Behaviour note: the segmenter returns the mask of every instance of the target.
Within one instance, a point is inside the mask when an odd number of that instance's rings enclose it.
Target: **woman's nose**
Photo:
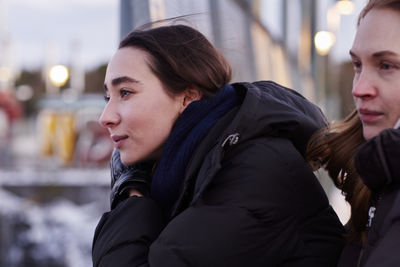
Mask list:
[[[353,83],[352,94],[354,97],[361,98],[367,98],[372,97],[376,95],[377,91],[376,85],[374,79],[371,74],[370,74],[365,71],[364,71],[359,74],[359,75],[354,77]]]
[[[99,124],[106,128],[110,128],[113,127],[118,124],[120,120],[120,116],[119,116],[117,111],[115,107],[113,106],[111,102],[108,102],[105,107],[99,119]]]

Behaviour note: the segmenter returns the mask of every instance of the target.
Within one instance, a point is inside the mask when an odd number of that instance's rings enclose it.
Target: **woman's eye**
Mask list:
[[[384,70],[389,70],[393,68],[393,65],[385,63],[381,63],[380,66],[381,69]]]
[[[360,71],[362,66],[361,62],[357,61],[353,61],[352,63],[353,65],[353,69],[357,72],[359,72]]]
[[[130,95],[131,93],[132,95],[132,92],[124,89],[121,89],[120,91],[120,95],[122,98]]]

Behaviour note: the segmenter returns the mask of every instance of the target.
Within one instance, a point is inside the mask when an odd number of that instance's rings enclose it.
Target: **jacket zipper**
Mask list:
[[[378,135],[377,138],[377,152],[381,163],[384,169],[385,174],[388,180],[386,184],[390,184],[392,180],[391,174],[388,167],[385,154],[384,155],[382,144],[382,140],[380,135]],[[379,203],[381,200],[382,196],[379,194],[376,202],[375,205],[371,205],[368,211],[368,222],[366,228],[366,235],[367,233],[366,243],[368,240],[368,234],[369,230],[372,226],[372,222],[377,208]],[[365,249],[365,245],[363,245],[358,258],[357,267],[361,267],[361,262]]]

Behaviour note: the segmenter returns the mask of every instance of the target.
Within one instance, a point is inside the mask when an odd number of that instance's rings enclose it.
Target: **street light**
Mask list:
[[[12,72],[10,68],[4,66],[0,66],[0,82],[9,82],[12,78]]]
[[[324,56],[328,54],[330,49],[333,45],[335,41],[335,37],[333,33],[326,31],[321,31],[317,32],[314,38],[314,43],[317,51],[320,55]]]
[[[341,20],[341,14],[337,7],[336,6],[332,6],[334,7],[329,8],[327,12],[326,18],[327,26],[330,31],[335,32],[339,29]]]
[[[336,2],[335,7],[339,10],[340,14],[345,15],[349,15],[353,13],[354,11],[354,3],[352,1],[348,0],[341,0]]]
[[[49,72],[49,76],[50,80],[55,86],[60,87],[66,84],[67,81],[69,77],[69,72],[68,68],[62,65],[56,65],[51,68]]]

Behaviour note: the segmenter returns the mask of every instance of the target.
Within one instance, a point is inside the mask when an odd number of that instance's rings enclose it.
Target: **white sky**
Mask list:
[[[91,69],[108,60],[117,48],[119,37],[119,0],[0,0],[0,38],[11,41],[11,52],[7,57],[11,57],[12,64],[24,68],[39,68],[46,58],[52,58],[52,64],[70,64],[72,60],[83,65],[85,69]]]

